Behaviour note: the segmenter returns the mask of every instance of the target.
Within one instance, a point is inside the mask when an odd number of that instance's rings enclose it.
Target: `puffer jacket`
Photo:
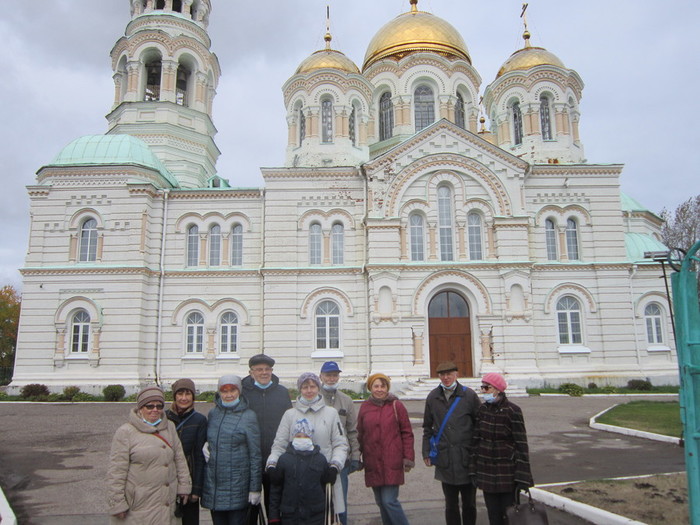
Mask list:
[[[415,460],[414,445],[414,438],[406,407],[392,394],[383,402],[372,398],[367,399],[360,407],[358,418],[358,435],[365,472],[365,483],[367,487],[375,487],[389,485],[402,485],[404,481],[404,460],[408,461],[412,466]]]
[[[179,518],[175,518],[174,513],[177,494],[191,494],[191,481],[185,457],[174,424],[164,417],[158,425],[152,426],[145,423],[135,407],[129,414],[128,421],[117,430],[113,439],[107,476],[107,486],[110,523],[124,525],[174,525],[180,522]],[[118,519],[114,515],[123,512],[127,512],[125,519]]]
[[[453,485],[462,485],[471,482],[470,469],[470,450],[475,424],[478,409],[481,403],[477,395],[473,390],[464,387],[457,382],[454,394],[447,400],[443,388],[439,386],[430,392],[426,400],[423,422],[423,431],[422,454],[423,458],[427,458],[430,450],[430,438],[436,436],[452,404],[457,403],[445,426],[438,445],[438,456],[433,462],[435,469],[435,478],[441,482]]]
[[[245,509],[248,504],[248,493],[261,491],[261,475],[260,438],[257,419],[253,411],[249,409],[245,396],[240,396],[240,402],[234,407],[228,408],[224,407],[217,392],[215,399],[215,405],[208,414],[208,440],[210,452],[210,459],[206,466],[202,506],[211,510],[223,511]]]
[[[203,454],[202,449],[207,440],[207,418],[203,414],[196,412],[193,408],[182,414],[178,414],[174,407],[166,411],[167,418],[175,424],[188,465],[192,481],[192,494],[201,497],[206,463]]]

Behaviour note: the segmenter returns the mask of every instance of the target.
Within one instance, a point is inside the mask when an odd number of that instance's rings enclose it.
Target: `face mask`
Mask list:
[[[223,406],[227,408],[231,408],[237,406],[240,401],[240,398],[235,399],[235,400],[228,402],[221,400]]]
[[[451,386],[447,387],[442,384],[440,385],[444,390],[448,390],[451,391],[455,389],[457,384],[456,380]]]
[[[272,385],[272,381],[264,385],[258,382],[259,381],[254,381],[255,386],[262,389],[266,389]]]
[[[492,403],[496,402],[497,398],[493,393],[487,393],[483,395],[483,398],[484,402],[488,403]]]
[[[295,437],[292,441],[292,445],[295,450],[300,451],[311,451],[314,447],[313,442],[311,438],[299,438]]]
[[[142,418],[145,423],[151,426],[155,426],[159,424],[162,420],[162,418],[160,418],[156,421],[154,422],[150,422]]]
[[[337,389],[337,384],[332,385],[324,384],[323,383],[322,388],[325,390],[331,392],[335,392]]]

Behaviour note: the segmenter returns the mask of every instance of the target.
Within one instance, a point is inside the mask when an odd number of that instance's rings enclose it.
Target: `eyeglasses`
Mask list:
[[[494,388],[492,385],[484,384],[482,384],[480,388],[481,388],[482,391],[488,391]]]
[[[254,367],[256,368],[251,368],[252,371],[258,373],[269,372],[273,371],[271,367]]]
[[[147,404],[143,406],[148,410],[155,410],[153,409],[161,410],[164,408],[164,404]]]

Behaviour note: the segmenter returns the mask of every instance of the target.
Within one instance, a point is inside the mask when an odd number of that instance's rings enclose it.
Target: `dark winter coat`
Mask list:
[[[365,483],[367,487],[375,487],[389,485],[402,485],[404,481],[404,460],[408,461],[412,467],[415,459],[414,448],[414,437],[406,408],[396,397],[391,394],[383,403],[371,397],[361,404],[358,416],[358,436],[365,474]]]
[[[281,519],[282,525],[323,525],[325,513],[325,485],[328,478],[328,462],[320,452],[320,448],[316,445],[312,451],[297,451],[290,444],[285,453],[280,456],[273,476],[271,490],[269,520]]]
[[[528,486],[534,486],[529,461],[529,452],[522,410],[501,394],[501,398],[495,403],[485,403],[480,406],[477,415],[476,430],[474,434],[473,449],[474,453],[473,457],[476,474],[477,486],[485,492],[513,492],[516,483]]]
[[[435,468],[435,478],[439,481],[453,485],[464,485],[471,481],[469,468],[470,452],[477,412],[481,402],[473,390],[464,387],[457,382],[455,392],[448,400],[445,395],[443,387],[439,386],[430,392],[426,400],[423,422],[423,433],[422,454],[423,458],[427,458],[430,450],[430,438],[437,435],[443,421],[453,402],[457,403],[444,428],[438,447],[438,457],[432,461]]]
[[[207,417],[195,411],[193,406],[191,409],[181,415],[172,409],[166,411],[167,418],[175,424],[187,462],[192,480],[192,494],[201,497],[202,493],[206,463],[203,454],[202,449],[207,440]]]
[[[215,405],[208,414],[208,431],[207,436],[210,452],[210,458],[206,468],[202,506],[211,510],[239,510],[248,507],[248,492],[260,492],[262,472],[260,450],[260,437],[257,420],[254,413],[248,409],[248,404],[244,396],[240,396],[240,402],[235,407],[227,408],[223,406],[217,392],[215,399]]]

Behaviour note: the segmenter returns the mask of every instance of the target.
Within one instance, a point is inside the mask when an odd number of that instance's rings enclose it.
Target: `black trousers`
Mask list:
[[[455,485],[442,483],[442,488],[445,498],[446,505],[445,512],[445,517],[446,525],[475,525],[477,512],[476,509],[476,488],[473,484]],[[460,494],[462,499],[461,514],[460,518],[460,507],[459,500]]]
[[[515,501],[515,494],[513,490],[509,492],[497,493],[483,492],[484,499],[486,506],[490,525],[506,525],[505,514],[506,507],[513,505]]]
[[[245,525],[247,509],[243,509],[241,510],[219,511],[211,510],[212,521],[213,525]]]
[[[182,517],[182,525],[199,525],[199,519],[200,507],[199,500],[195,502],[190,502],[182,507],[183,512]]]

